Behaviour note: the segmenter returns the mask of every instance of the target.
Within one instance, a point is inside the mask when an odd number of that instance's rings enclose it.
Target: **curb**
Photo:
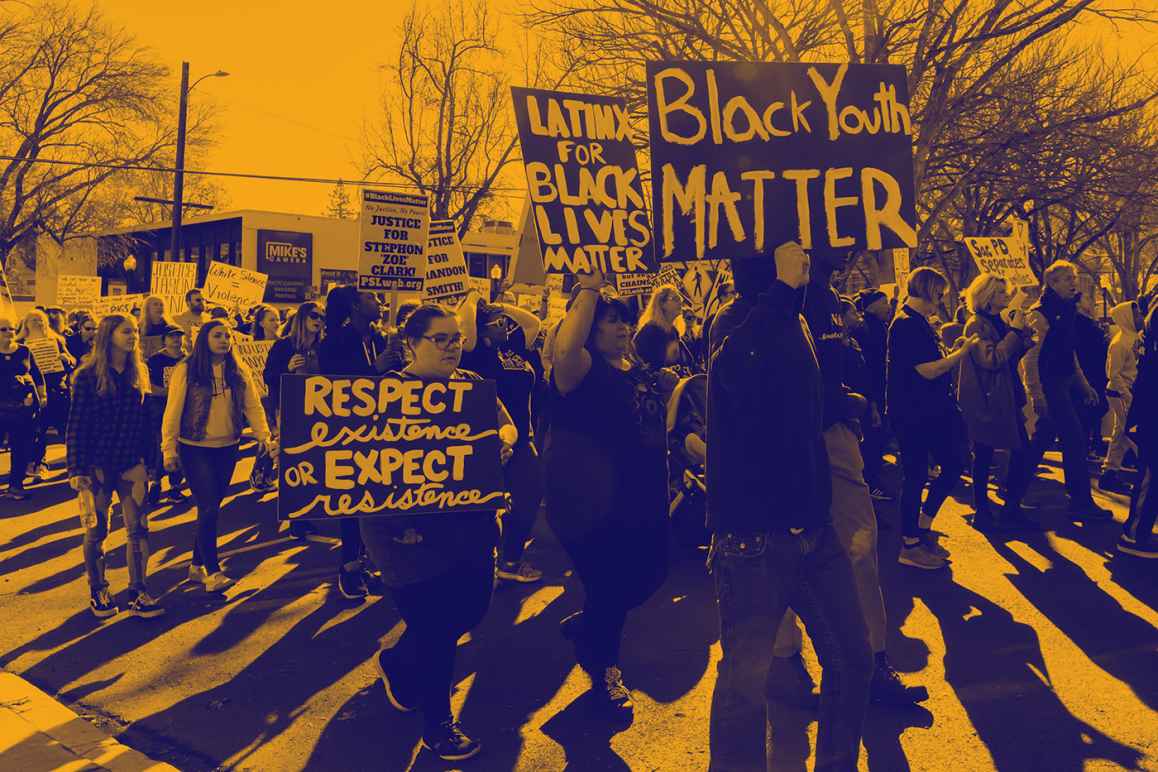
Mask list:
[[[34,770],[109,770],[113,772],[176,772],[177,768],[154,760],[108,736],[49,695],[15,674],[0,669],[0,768]]]

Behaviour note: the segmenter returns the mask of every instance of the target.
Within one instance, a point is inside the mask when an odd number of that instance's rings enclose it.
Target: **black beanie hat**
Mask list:
[[[862,314],[874,303],[879,300],[888,300],[888,296],[877,288],[863,290],[856,296],[855,304],[857,308]]]

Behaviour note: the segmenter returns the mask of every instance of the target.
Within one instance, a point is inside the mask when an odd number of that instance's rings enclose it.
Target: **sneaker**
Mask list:
[[[937,570],[948,566],[946,559],[931,551],[925,543],[919,543],[912,546],[903,546],[899,555],[898,562],[903,565],[926,570]]]
[[[1158,558],[1158,545],[1152,542],[1148,543],[1140,543],[1136,540],[1127,534],[1123,534],[1120,538],[1116,546],[1118,552],[1136,557],[1152,559]]]
[[[604,697],[609,707],[620,711],[629,712],[633,710],[633,704],[630,693],[623,681],[621,670],[613,665],[604,669],[602,676],[602,683],[600,691],[600,695]]]
[[[870,495],[873,500],[878,501],[891,501],[895,499],[895,497],[879,487],[872,487],[870,490]]]
[[[923,543],[929,552],[945,560],[950,559],[950,553],[945,547],[941,546],[936,536],[930,532],[925,532],[923,539]]]
[[[819,689],[806,667],[800,653],[787,657],[772,656],[770,664],[765,689],[766,697],[796,707],[811,710],[818,710],[820,701]]]
[[[471,738],[464,733],[459,723],[451,719],[440,724],[435,730],[424,732],[421,743],[424,748],[431,750],[443,761],[462,761],[476,756],[481,750],[481,743]]]
[[[48,467],[42,463],[30,464],[28,468],[28,475],[38,482],[43,482],[48,473]]]
[[[308,540],[310,536],[317,533],[317,528],[314,524],[307,521],[295,520],[290,523],[289,532],[292,537],[299,540]]]
[[[877,705],[908,706],[923,702],[928,699],[928,692],[925,686],[909,686],[904,683],[901,677],[887,660],[883,662],[878,662],[875,668],[870,686],[870,702]]]
[[[504,561],[499,564],[497,575],[499,579],[520,583],[531,583],[540,581],[543,577],[543,572],[533,567],[526,560],[515,562],[508,562]]]
[[[219,571],[206,575],[203,581],[203,585],[206,592],[214,593],[224,591],[233,585],[236,581]]]
[[[337,587],[339,592],[344,598],[352,600],[364,600],[369,594],[364,571],[360,569],[349,570],[341,568],[338,575]]]
[[[165,609],[153,598],[147,592],[139,592],[129,603],[127,611],[127,615],[147,619],[156,618],[165,615]]]
[[[90,609],[93,615],[99,619],[106,619],[115,615],[120,611],[106,588],[99,591],[92,593],[90,597]]]
[[[1071,505],[1069,510],[1070,514],[1073,519],[1093,521],[1113,521],[1113,515],[1110,511],[1099,506],[1091,500],[1085,504]]]
[[[388,701],[392,707],[403,713],[414,712],[417,700],[404,693],[404,689],[400,689],[400,681],[396,672],[392,680],[390,675],[392,650],[387,649],[379,652],[375,659],[376,666],[384,687]]]
[[[3,498],[16,501],[22,501],[28,499],[29,495],[25,489],[21,488],[14,488],[10,486],[3,494]]]
[[[175,488],[169,490],[166,494],[166,498],[169,502],[176,503],[184,501],[187,497],[182,488]]]
[[[1099,479],[1098,486],[1100,490],[1113,492],[1125,495],[1130,495],[1133,487],[1128,482],[1120,477],[1118,470],[1108,470],[1103,473]]]
[[[191,565],[189,567],[186,581],[198,584],[204,584],[208,576],[208,574],[204,566]]]

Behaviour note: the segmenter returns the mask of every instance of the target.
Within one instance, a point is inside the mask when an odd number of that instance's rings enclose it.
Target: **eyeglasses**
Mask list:
[[[463,339],[462,333],[447,334],[440,333],[432,336],[421,336],[423,339],[431,341],[439,350],[445,351],[454,346],[461,346]]]

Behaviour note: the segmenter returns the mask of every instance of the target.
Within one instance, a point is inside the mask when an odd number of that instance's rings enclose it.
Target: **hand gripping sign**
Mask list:
[[[282,460],[278,505],[280,519],[437,514],[500,509],[506,491],[500,460],[501,442],[497,427],[497,400],[495,382],[482,380],[420,381],[390,377],[341,377],[284,374],[281,389]]]

